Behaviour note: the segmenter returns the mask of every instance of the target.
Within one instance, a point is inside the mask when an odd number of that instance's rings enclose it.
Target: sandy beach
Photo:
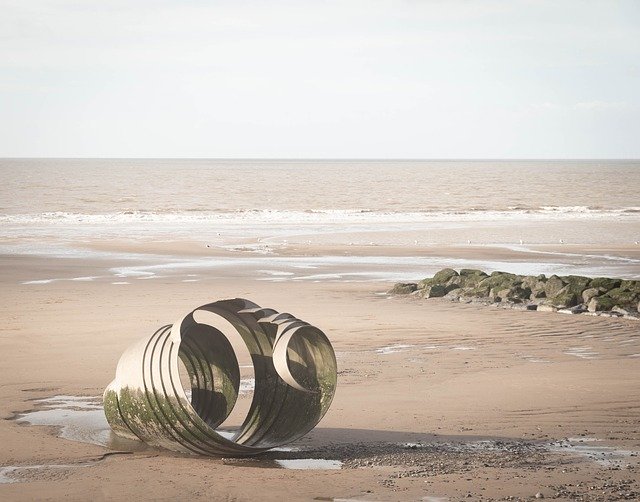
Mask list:
[[[193,260],[216,252],[202,243],[136,244],[95,242],[92,248],[132,254],[127,258],[2,255],[1,265],[3,329],[0,341],[3,358],[0,393],[0,496],[5,499],[119,499],[123,498],[253,500],[258,492],[268,500],[464,500],[529,499],[540,493],[547,498],[590,500],[636,499],[639,495],[640,327],[632,320],[522,311],[387,295],[391,281],[350,281],[341,279],[340,264],[329,264],[335,277],[293,281],[276,267],[266,273],[260,260],[251,267],[240,258],[248,252],[217,251],[216,258],[235,258],[239,264],[218,269]],[[201,458],[148,449],[112,437],[101,413],[99,397],[114,374],[118,357],[129,344],[203,303],[231,297],[243,297],[293,314],[322,328],[333,343],[338,361],[338,390],[330,410],[315,430],[285,451],[273,451],[253,459]],[[442,256],[535,263],[546,255],[524,256],[514,250],[431,249],[436,260]],[[324,247],[305,251],[304,256],[364,255],[366,249]],[[601,246],[588,254],[639,257],[633,245],[624,249]],[[192,263],[186,268],[139,268],[178,259]],[[386,247],[381,255],[402,258],[407,249]],[[277,255],[292,258],[301,254],[292,244]]]
[[[0,501],[124,501],[531,502],[543,499],[583,502],[640,500],[640,1],[593,1],[214,1],[111,2],[96,0],[0,1]]]

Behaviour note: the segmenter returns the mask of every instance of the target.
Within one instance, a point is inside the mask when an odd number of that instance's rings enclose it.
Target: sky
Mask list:
[[[339,158],[640,158],[640,5],[639,1],[449,0],[343,1],[215,0],[0,0],[0,157]]]

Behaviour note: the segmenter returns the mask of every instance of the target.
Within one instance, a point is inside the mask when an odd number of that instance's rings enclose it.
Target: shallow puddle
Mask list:
[[[308,458],[310,459],[297,459],[275,460],[275,463],[281,467],[287,469],[312,470],[336,470],[342,468],[342,462],[338,460],[314,459]]]
[[[339,460],[316,458],[275,459],[271,458],[258,458],[243,458],[233,459],[235,458],[226,459],[227,465],[235,465],[244,467],[248,467],[272,469],[309,470],[337,470],[342,469],[343,462]],[[271,452],[287,451],[286,447],[281,449],[275,448]]]
[[[103,409],[101,396],[77,396],[59,395],[53,397],[35,400],[37,408],[31,411],[20,414],[16,417],[16,421],[21,424],[57,427],[59,431],[57,436],[65,439],[104,446],[114,449],[144,449],[144,443],[124,439],[113,434],[106,420]]]
[[[136,451],[148,448],[143,442],[121,438],[113,433],[104,416],[101,396],[80,396],[58,395],[52,397],[35,400],[36,406],[34,410],[17,415],[15,420],[20,424],[57,427],[58,431],[57,436],[65,439],[104,446],[116,450]],[[254,459],[264,467],[298,469],[329,469],[337,468],[334,460],[308,459],[282,460],[283,464],[278,464],[279,460],[268,460]],[[15,482],[15,476],[11,474],[36,469],[60,469],[80,466],[76,465],[67,465],[0,466],[0,483]],[[253,378],[241,381],[241,393],[252,392],[255,383]],[[217,429],[216,432],[227,439],[233,440],[238,431],[237,429]],[[271,449],[270,452],[293,452],[300,450],[295,447],[283,446]]]
[[[35,465],[13,466],[4,466],[0,467],[0,484],[5,484],[23,482],[27,481],[29,476],[37,478],[44,477],[52,477],[56,471],[63,471],[75,468],[87,467],[95,464],[97,462],[85,462],[76,464],[43,464]]]

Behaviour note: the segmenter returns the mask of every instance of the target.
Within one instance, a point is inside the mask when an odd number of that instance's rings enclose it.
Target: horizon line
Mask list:
[[[16,156],[0,157],[0,161],[7,160],[196,160],[219,161],[363,161],[386,162],[425,162],[448,161],[564,161],[640,161],[640,157],[484,157],[394,157],[143,157],[139,156],[129,157],[121,157],[117,156],[111,157],[76,156],[53,156],[49,157],[43,156]]]

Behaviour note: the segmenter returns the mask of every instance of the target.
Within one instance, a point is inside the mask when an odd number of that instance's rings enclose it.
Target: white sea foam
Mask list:
[[[199,223],[227,225],[228,224],[294,224],[397,223],[448,221],[544,220],[550,219],[559,220],[592,219],[640,221],[640,207],[634,206],[612,209],[601,209],[582,206],[543,206],[536,208],[524,209],[516,207],[501,209],[426,210],[422,211],[377,211],[362,209],[319,209],[303,211],[297,210],[262,209],[227,211],[126,211],[107,213],[76,213],[63,211],[19,214],[0,214],[0,223],[25,225],[44,224],[102,225],[148,223]]]

